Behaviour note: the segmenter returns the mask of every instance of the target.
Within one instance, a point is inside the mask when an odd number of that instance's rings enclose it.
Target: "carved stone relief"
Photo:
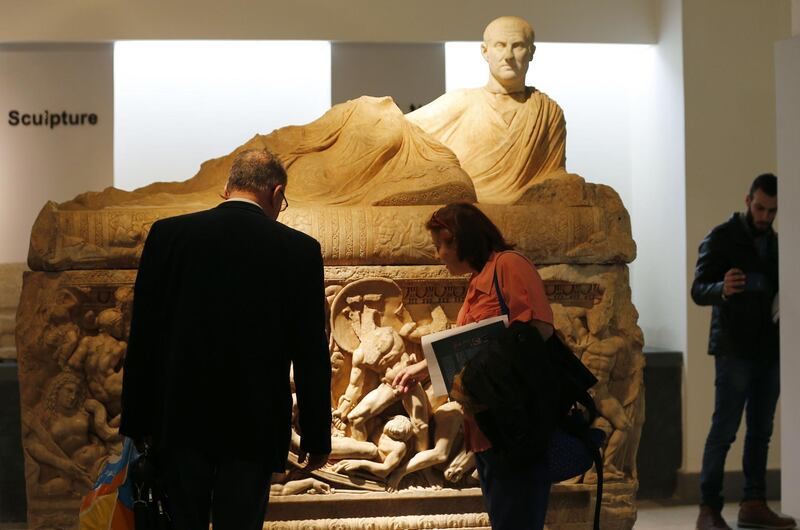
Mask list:
[[[599,379],[593,394],[602,416],[597,424],[608,433],[609,445],[606,452],[607,480],[635,480],[635,452],[642,423],[642,376],[643,362],[641,333],[636,324],[637,313],[630,302],[627,268],[623,266],[568,266],[560,265],[540,268],[548,294],[551,298],[558,333]],[[466,281],[451,280],[450,284],[429,284],[425,286],[397,279],[398,290],[411,295],[403,298],[403,306],[395,302],[387,313],[394,322],[394,330],[405,340],[404,354],[420,355],[417,341],[420,335],[452,326],[466,286]],[[421,478],[441,487],[448,478],[462,479],[466,470],[458,466],[475,464],[459,460],[464,457],[453,451],[461,422],[459,405],[429,399],[428,404],[436,431],[429,436],[440,444],[413,455],[388,477],[388,489],[398,489],[401,480],[409,474],[438,464],[443,475],[434,480],[429,474]],[[343,317],[341,302],[332,309],[332,334],[339,351],[345,358],[357,349],[349,321]],[[351,288],[373,280],[359,280],[339,292],[337,298],[340,302]],[[336,409],[347,392],[337,395],[335,390],[332,405]],[[356,406],[349,397],[344,397],[349,406]],[[387,350],[395,343],[387,338]],[[375,303],[380,303],[384,298],[376,296]],[[591,475],[583,479],[589,482],[594,481]],[[339,418],[347,422],[348,417],[339,414]],[[448,467],[455,461],[455,468]]]
[[[644,358],[642,353],[643,337],[637,324],[638,314],[631,301],[627,267],[579,266],[558,265],[542,268],[542,276],[549,288],[557,281],[567,282],[564,290],[571,290],[575,295],[571,300],[558,297],[551,298],[556,328],[564,341],[599,380],[591,391],[601,416],[596,425],[606,431],[607,439],[604,467],[605,481],[636,480],[636,452],[644,420],[644,393],[643,380]],[[583,480],[594,483],[595,478],[591,473]],[[602,289],[602,297],[596,296]]]
[[[22,430],[29,512],[28,523],[30,528],[73,528],[76,524],[79,502],[97,476],[99,470],[110,456],[119,454],[121,443],[117,430],[119,424],[122,362],[125,354],[135,271],[88,271],[81,273],[48,274],[39,272],[26,272],[20,304],[17,337],[21,402]]]
[[[635,246],[630,234],[630,220],[617,194],[607,186],[586,183],[577,175],[567,175],[562,178],[538,183],[528,190],[537,204],[499,205],[479,205],[486,213],[517,245],[517,249],[539,264],[574,263],[627,263],[635,258]],[[61,270],[136,267],[143,243],[151,224],[161,218],[213,207],[219,202],[218,197],[210,197],[204,202],[183,207],[183,196],[174,196],[175,206],[146,206],[142,204],[116,204],[114,194],[91,202],[95,209],[80,207],[73,202],[58,205],[50,201],[41,211],[32,230],[29,262],[35,270]],[[281,214],[280,221],[320,240],[326,266],[437,264],[424,222],[438,206],[407,206],[388,208],[366,207],[306,207],[296,206]]]
[[[474,456],[462,450],[462,412],[459,404],[431,398],[429,383],[406,395],[399,395],[388,383],[399,368],[421,358],[420,336],[453,325],[466,289],[466,278],[450,277],[442,266],[326,268],[326,288],[330,307],[331,353],[334,368],[331,403],[334,413],[332,462],[309,477],[288,476],[275,483],[276,496],[310,492],[323,495],[354,491],[458,490],[476,485]],[[28,272],[25,277],[18,330],[22,407],[31,528],[68,528],[74,521],[80,496],[87,491],[93,472],[120,447],[116,431],[119,419],[120,366],[125,353],[135,271]],[[540,267],[547,292],[552,297],[557,331],[601,381],[594,395],[603,415],[599,425],[611,435],[606,456],[607,481],[635,484],[635,455],[641,421],[641,335],[630,299],[626,266],[558,266]],[[592,473],[575,481],[574,487],[593,483]],[[620,517],[633,521],[632,492],[629,507]]]

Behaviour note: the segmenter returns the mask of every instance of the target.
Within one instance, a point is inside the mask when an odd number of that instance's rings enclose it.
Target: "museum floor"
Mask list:
[[[693,528],[698,508],[694,505],[674,505],[658,501],[642,501],[639,505],[638,517],[634,529],[639,530],[665,530],[678,529],[685,530]],[[729,503],[724,508],[723,515],[734,530],[738,529],[735,523],[738,507],[737,503]],[[0,530],[26,530],[26,526],[14,523],[0,523]],[[780,502],[769,502],[773,510],[780,511]]]
[[[697,515],[697,505],[677,505],[671,504],[667,501],[641,501],[639,505],[638,516],[634,528],[638,530],[669,530],[676,529],[687,530],[693,528]],[[728,503],[723,510],[723,516],[728,524],[735,530],[739,528],[735,523],[738,511],[738,503]],[[780,502],[772,501],[768,503],[773,510],[780,511]]]

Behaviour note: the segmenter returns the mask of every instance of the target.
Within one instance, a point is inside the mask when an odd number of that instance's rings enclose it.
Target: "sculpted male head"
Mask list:
[[[492,21],[485,29],[481,49],[482,55],[489,65],[490,77],[487,87],[492,91],[497,92],[512,93],[524,90],[525,84],[525,76],[535,51],[534,38],[534,31],[531,25],[522,18],[514,16],[503,16]]]
[[[86,397],[86,390],[81,379],[72,372],[62,372],[48,382],[45,392],[43,404],[48,414],[60,414],[73,415],[83,404]]]
[[[412,424],[408,417],[401,415],[396,415],[389,419],[387,423],[384,426],[383,432],[387,434],[391,438],[397,441],[405,441],[409,440],[413,433]]]
[[[111,308],[103,310],[99,313],[96,319],[96,323],[101,332],[106,332],[117,338],[122,337],[122,331],[123,317],[121,312],[115,308]]]

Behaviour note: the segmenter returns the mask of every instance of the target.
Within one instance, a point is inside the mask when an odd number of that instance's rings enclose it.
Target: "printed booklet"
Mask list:
[[[446,396],[450,394],[455,376],[461,371],[465,363],[479,351],[485,343],[497,335],[508,326],[508,315],[501,315],[463,326],[423,336],[422,341],[423,352],[428,362],[428,367],[435,396]]]

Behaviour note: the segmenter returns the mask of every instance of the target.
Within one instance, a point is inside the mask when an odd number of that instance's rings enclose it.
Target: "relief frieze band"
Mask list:
[[[433,206],[398,206],[377,208],[351,207],[293,207],[281,214],[280,221],[320,240],[325,263],[330,266],[367,265],[420,265],[437,263],[424,222],[437,207]],[[53,203],[48,203],[39,215],[32,232],[29,263],[33,270],[103,269],[135,268],[151,224],[159,219],[205,208],[112,207],[98,210],[61,210]],[[635,245],[631,239],[627,212],[624,217],[595,206],[570,206],[542,204],[508,206],[480,205],[504,233],[517,234],[514,242],[517,249],[538,264],[571,263],[627,263],[635,257]]]

